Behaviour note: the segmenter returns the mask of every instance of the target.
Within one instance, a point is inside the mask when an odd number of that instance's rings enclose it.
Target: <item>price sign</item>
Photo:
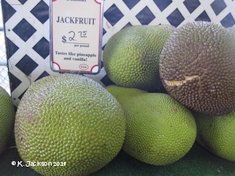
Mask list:
[[[94,74],[99,72],[100,64],[102,32],[103,4],[103,0],[50,0],[50,20],[51,24],[50,35],[51,43],[50,41],[51,63],[52,70],[62,72],[70,72],[89,73]]]

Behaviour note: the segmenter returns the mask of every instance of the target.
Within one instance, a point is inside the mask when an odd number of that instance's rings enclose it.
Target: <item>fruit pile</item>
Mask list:
[[[104,58],[105,68],[109,77],[118,87],[113,87],[109,90],[117,99],[121,104],[126,112],[127,124],[126,140],[124,144],[124,150],[132,156],[147,163],[159,165],[172,163],[184,155],[191,147],[194,141],[194,136],[197,131],[197,141],[211,152],[223,158],[233,161],[235,161],[235,60],[235,37],[234,28],[230,28],[226,29],[216,24],[204,22],[196,22],[192,23],[188,23],[177,29],[165,26],[144,27],[140,26],[125,29],[114,35],[108,42],[104,51]],[[135,89],[141,89],[145,90],[146,98],[136,93],[129,93],[138,91]],[[194,119],[198,130],[195,131]],[[177,108],[171,104],[179,104]],[[153,39],[157,44],[151,44]],[[188,122],[183,119],[184,117],[188,118]],[[141,135],[144,140],[139,139]],[[153,162],[152,156],[156,160]],[[181,127],[177,125],[186,125]],[[180,120],[177,119],[178,115]]]
[[[102,168],[115,158],[122,149],[133,158],[148,164],[158,166],[167,165],[177,162],[189,152],[196,140],[210,152],[226,160],[235,161],[235,30],[231,28],[226,29],[219,25],[205,22],[188,23],[177,29],[167,25],[149,26],[134,26],[123,29],[111,37],[104,49],[103,56],[104,66],[108,76],[114,84],[105,87],[89,78],[74,74],[64,74],[45,77],[33,83],[28,89],[22,98],[15,114],[14,109],[9,96],[5,91],[0,89],[0,153],[5,149],[14,124],[14,134],[17,149],[23,161],[29,161],[37,163],[29,166],[42,175],[55,176],[82,176],[91,174]]]

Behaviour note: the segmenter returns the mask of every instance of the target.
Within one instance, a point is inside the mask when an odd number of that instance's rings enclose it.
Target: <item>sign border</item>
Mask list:
[[[52,71],[60,73],[73,73],[84,74],[88,74],[95,75],[100,73],[101,69],[101,64],[102,46],[102,41],[103,35],[102,37],[103,24],[103,20],[104,4],[104,0],[92,0],[94,1],[98,4],[100,5],[100,12],[99,19],[100,23],[99,30],[99,36],[98,61],[98,65],[95,65],[88,71],[74,70],[60,69],[60,65],[53,61],[53,34],[52,36],[53,28],[53,17],[52,19],[53,5],[52,5],[55,1],[59,1],[57,0],[50,0],[49,5],[49,20],[50,24],[49,28],[50,28],[49,32],[50,32],[49,36],[50,40],[49,44],[50,62],[50,67]],[[97,66],[98,66],[98,71],[96,72],[92,72],[92,69]],[[58,70],[54,69],[53,64],[57,65],[59,69]]]

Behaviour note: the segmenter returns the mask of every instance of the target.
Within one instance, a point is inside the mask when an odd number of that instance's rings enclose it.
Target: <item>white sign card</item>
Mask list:
[[[50,0],[50,20],[51,24],[50,29],[50,41],[51,64],[52,70],[60,72],[76,72],[89,74],[95,74],[99,72],[100,68],[100,62],[102,42],[102,30],[103,8],[103,0]]]

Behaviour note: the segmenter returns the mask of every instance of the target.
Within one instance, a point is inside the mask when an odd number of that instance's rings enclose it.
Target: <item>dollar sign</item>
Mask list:
[[[66,36],[62,36],[62,42],[65,43],[67,42]]]

